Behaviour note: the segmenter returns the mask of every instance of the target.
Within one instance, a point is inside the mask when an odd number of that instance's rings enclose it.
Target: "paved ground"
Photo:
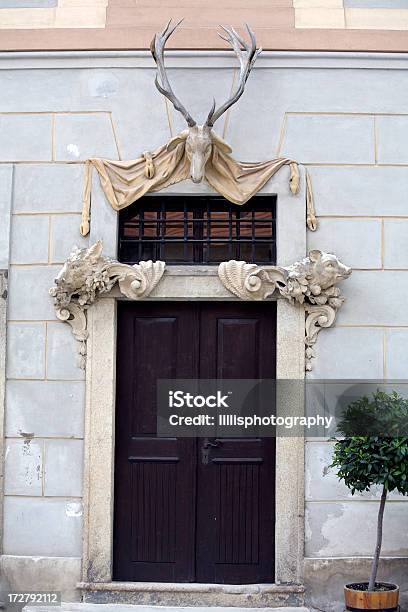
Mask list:
[[[24,612],[120,612],[273,612],[310,612],[307,608],[302,607],[268,608],[248,608],[226,607],[181,607],[159,606],[145,606],[114,604],[100,604],[78,603],[63,603],[61,608],[53,606],[27,606],[23,608]]]

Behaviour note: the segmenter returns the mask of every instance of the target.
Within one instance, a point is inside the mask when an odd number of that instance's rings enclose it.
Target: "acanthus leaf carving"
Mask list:
[[[117,284],[122,294],[127,298],[137,300],[148,296],[162,277],[165,269],[165,263],[161,261],[142,261],[138,264],[132,265],[123,264],[102,254],[103,244],[99,241],[88,248],[74,249],[55,280],[55,285],[48,291],[54,299],[54,306],[57,318],[67,323],[71,326],[74,337],[80,343],[78,365],[84,369],[86,360],[86,343],[88,336],[86,311],[98,298],[102,294],[108,293]]]
[[[302,305],[305,311],[305,369],[309,372],[312,368],[312,359],[315,355],[313,346],[321,329],[331,327],[334,323],[337,311],[345,300],[336,284],[349,277],[352,269],[340,262],[335,255],[317,250],[312,250],[307,257],[287,267],[273,266],[261,266],[233,260],[221,263],[218,270],[219,277],[224,286],[233,294],[245,300],[264,300],[271,296],[277,291],[290,302]]]
[[[334,324],[337,312],[337,309],[329,305],[314,305],[306,303],[304,306],[306,315],[305,326],[305,343],[306,347],[305,354],[305,371],[312,371],[312,359],[316,356],[314,350],[314,344],[316,343],[318,334],[322,329],[331,327]]]

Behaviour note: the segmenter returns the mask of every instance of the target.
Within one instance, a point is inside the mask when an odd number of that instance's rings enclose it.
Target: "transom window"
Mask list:
[[[276,200],[274,196],[259,196],[242,206],[232,204],[221,197],[174,196],[156,197],[143,197],[132,206],[120,212],[119,229],[119,260],[126,263],[135,263],[142,260],[162,260],[169,264],[217,264],[223,261],[234,259],[257,263],[276,263],[276,239],[275,220]]]

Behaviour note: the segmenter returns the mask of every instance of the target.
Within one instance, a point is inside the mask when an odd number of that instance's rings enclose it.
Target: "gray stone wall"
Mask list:
[[[0,210],[7,223],[0,225],[0,253],[8,254],[0,268],[10,265],[5,418],[5,453],[3,571],[15,588],[63,588],[66,599],[78,597],[74,584],[79,580],[81,555],[84,375],[75,365],[75,346],[68,327],[56,321],[47,289],[73,245],[87,244],[79,234],[83,160],[91,156],[130,159],[161,144],[185,126],[155,90],[152,66],[143,56],[97,55],[88,57],[81,54],[53,59],[12,57],[0,63]],[[348,300],[340,313],[336,327],[319,334],[313,377],[391,378],[405,377],[408,363],[408,116],[405,108],[408,97],[407,58],[321,57],[271,54],[258,62],[243,98],[217,128],[233,147],[236,159],[254,161],[286,155],[306,164],[312,177],[320,229],[307,235],[309,247],[332,250],[356,271],[343,287]],[[312,585],[322,567],[341,567],[340,574],[346,576],[350,568],[344,557],[360,569],[372,552],[378,494],[352,497],[327,469],[330,459],[330,444],[311,440],[306,449],[306,550],[308,579]],[[188,57],[177,55],[172,59],[174,87],[194,116],[206,117],[213,95],[221,102],[232,85],[234,70],[230,59],[224,55]],[[386,511],[384,553],[394,569],[408,554],[408,501],[393,495]],[[324,601],[313,599],[324,610],[340,610],[332,592]],[[13,201],[10,234],[7,221],[9,201]]]

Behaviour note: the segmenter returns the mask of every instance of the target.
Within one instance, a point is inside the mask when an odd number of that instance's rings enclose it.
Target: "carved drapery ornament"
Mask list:
[[[221,263],[218,270],[220,280],[229,291],[238,297],[245,300],[264,300],[271,296],[277,291],[292,303],[297,303],[303,306],[305,313],[305,369],[309,372],[312,368],[312,360],[315,356],[314,349],[318,334],[321,329],[331,327],[334,323],[338,311],[345,299],[336,284],[349,277],[351,273],[351,269],[340,262],[335,255],[313,250],[308,257],[287,267],[271,266],[261,266],[233,260]]]
[[[262,49],[258,48],[254,32],[246,25],[247,38],[239,35],[234,28],[221,26],[224,32],[220,35],[232,48],[238,60],[240,69],[233,94],[217,109],[215,100],[204,124],[199,125],[174,92],[165,65],[165,47],[168,40],[181,22],[174,24],[170,21],[162,32],[157,32],[151,43],[151,52],[157,67],[155,83],[160,93],[165,96],[186,121],[188,127],[173,137],[164,145],[152,152],[145,152],[136,159],[123,161],[93,158],[86,161],[82,213],[80,231],[84,237],[90,232],[92,176],[92,168],[97,170],[102,188],[108,201],[114,210],[119,211],[131,205],[148,192],[155,192],[190,178],[195,184],[205,180],[212,188],[232,203],[243,205],[252,197],[285,165],[290,168],[289,189],[293,195],[299,194],[300,184],[299,164],[296,160],[283,157],[261,162],[238,162],[231,156],[232,150],[228,143],[223,140],[213,128],[222,115],[238,101],[243,94],[250,73]],[[310,177],[305,167],[306,224],[311,231],[316,231],[317,225]]]
[[[55,285],[48,291],[54,299],[54,305],[57,318],[71,325],[73,335],[80,345],[78,363],[79,367],[85,369],[86,353],[86,341],[88,337],[86,310],[95,302],[99,295],[109,292],[117,283],[121,294],[130,299],[137,300],[147,297],[162,277],[165,267],[165,262],[143,261],[133,266],[121,263],[108,257],[102,256],[102,243],[99,241],[89,248],[74,249],[55,280]]]

